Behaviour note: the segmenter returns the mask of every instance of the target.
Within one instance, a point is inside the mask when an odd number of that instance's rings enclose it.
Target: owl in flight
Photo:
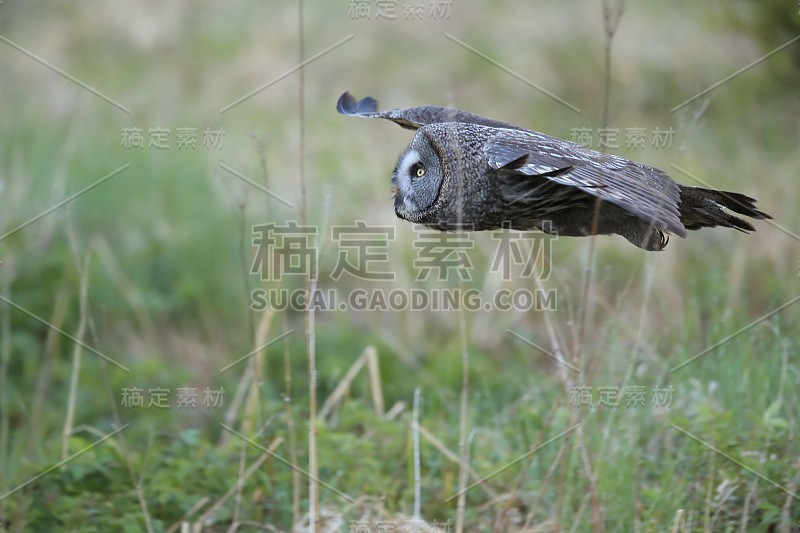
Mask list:
[[[688,230],[719,226],[733,228],[743,232],[754,231],[752,224],[730,212],[756,219],[773,218],[755,208],[755,200],[745,195],[678,184],[659,169],[583,147],[577,144],[461,110],[435,106],[425,106],[379,112],[377,101],[370,96],[357,101],[348,91],[337,102],[338,113],[351,116],[387,119],[416,132],[409,146],[399,157],[392,176],[395,212],[399,218],[443,231],[462,229],[480,231],[506,227],[518,230],[534,229],[565,236],[583,236],[595,234],[619,234],[638,247],[651,251],[662,250],[667,244],[669,232],[686,238]]]

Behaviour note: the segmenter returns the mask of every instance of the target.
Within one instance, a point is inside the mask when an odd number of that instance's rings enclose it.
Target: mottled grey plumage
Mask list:
[[[399,158],[392,177],[397,217],[440,230],[470,229],[487,230],[505,227],[521,230],[537,229],[569,236],[597,234],[619,234],[645,250],[662,250],[667,242],[666,232],[685,237],[688,230],[717,226],[731,227],[744,232],[755,230],[749,223],[730,214],[725,209],[757,219],[772,218],[754,207],[755,200],[744,195],[680,185],[659,169],[585,148],[576,144],[462,110],[433,106],[377,111],[377,101],[370,96],[358,101],[346,91],[337,102],[337,111],[344,115],[388,119],[416,132],[409,146]]]

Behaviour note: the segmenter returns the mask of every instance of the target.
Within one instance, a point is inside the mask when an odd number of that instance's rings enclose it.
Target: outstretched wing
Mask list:
[[[685,238],[687,231],[679,218],[680,188],[664,171],[611,155],[599,153],[576,144],[539,133],[525,130],[503,130],[487,142],[484,149],[490,167],[510,171],[511,177],[540,176],[560,184],[577,188],[586,193],[621,207],[631,214],[651,224],[658,229],[670,231]]]
[[[423,106],[404,109],[395,109],[379,112],[377,100],[369,96],[357,101],[350,92],[344,92],[337,102],[337,111],[342,115],[370,118],[381,118],[390,120],[398,124],[403,128],[415,130],[423,126],[436,123],[452,122],[477,124],[492,127],[522,130],[518,126],[484,117],[480,115],[457,109],[435,106]]]

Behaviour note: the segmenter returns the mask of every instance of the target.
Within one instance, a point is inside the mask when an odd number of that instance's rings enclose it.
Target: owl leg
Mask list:
[[[618,206],[605,202],[601,206],[595,221],[595,209],[591,207],[575,208],[552,214],[549,219],[538,223],[537,228],[547,233],[568,236],[580,236],[617,234],[625,238],[637,247],[650,251],[659,251],[664,249],[668,242],[668,236],[650,223],[633,216]]]

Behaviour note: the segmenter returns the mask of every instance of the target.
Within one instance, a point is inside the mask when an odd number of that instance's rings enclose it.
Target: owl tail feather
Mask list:
[[[771,216],[756,209],[755,204],[756,200],[745,195],[737,193],[680,185],[680,203],[679,207],[680,219],[687,230],[695,230],[705,227],[713,227],[717,226],[728,227],[747,233],[756,230],[749,222],[729,213],[729,211],[759,220],[772,218]]]

